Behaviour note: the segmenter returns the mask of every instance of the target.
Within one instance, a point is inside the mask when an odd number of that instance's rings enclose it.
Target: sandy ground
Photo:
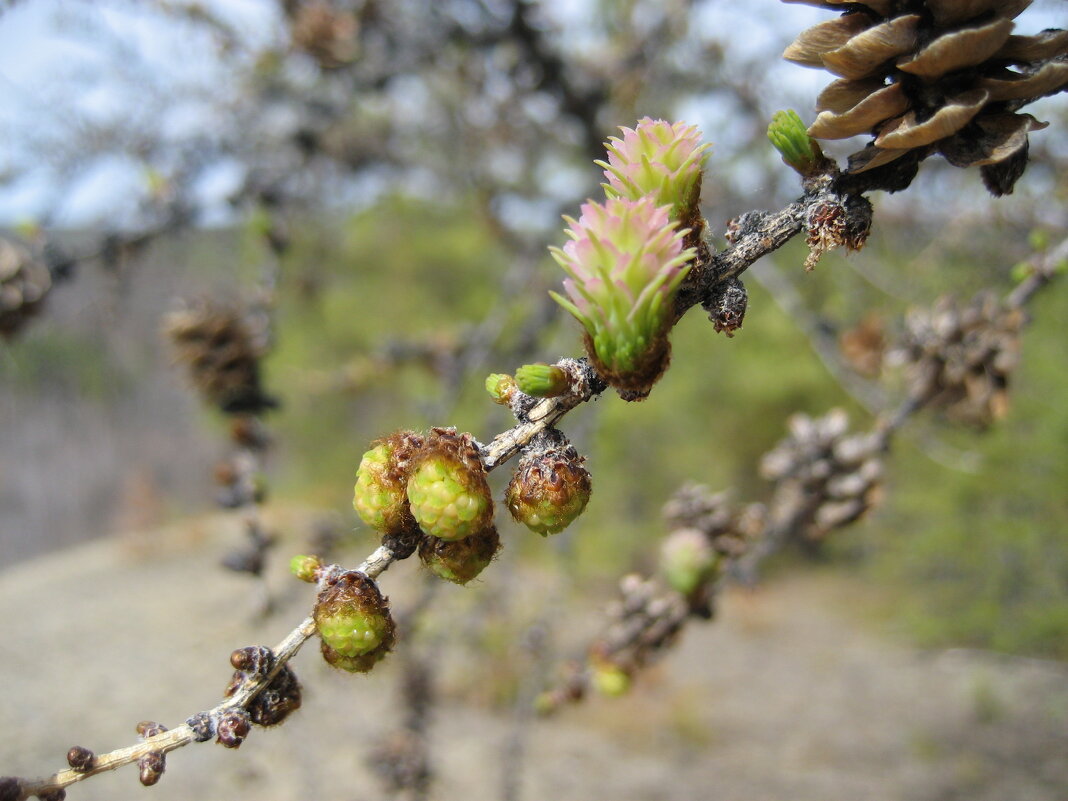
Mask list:
[[[923,652],[878,636],[851,611],[863,591],[856,583],[813,573],[772,581],[757,591],[729,592],[716,623],[690,629],[677,652],[621,700],[597,699],[532,728],[520,778],[521,798],[559,801],[632,800],[789,801],[1063,801],[1068,798],[1068,666],[965,652]],[[154,533],[151,538],[98,541],[0,572],[0,617],[4,641],[0,659],[0,774],[42,775],[64,766],[64,752],[75,743],[100,751],[134,742],[133,725],[146,717],[171,725],[216,702],[229,675],[228,654],[237,645],[277,642],[305,611],[310,588],[279,575],[272,577],[281,609],[266,621],[254,619],[247,580],[215,568],[222,541],[235,535],[226,525],[208,521]],[[390,725],[396,667],[387,662],[366,678],[330,671],[310,648],[293,663],[305,686],[305,707],[284,726],[255,731],[237,753],[206,743],[174,752],[160,785],[143,790],[130,766],[70,788],[69,799],[377,799],[386,797],[363,757]],[[508,716],[447,694],[435,714],[432,733],[437,776],[434,799],[501,799],[502,748],[511,730]],[[403,564],[385,577],[386,592],[412,578]]]

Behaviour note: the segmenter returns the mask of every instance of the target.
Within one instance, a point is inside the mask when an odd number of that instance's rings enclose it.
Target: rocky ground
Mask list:
[[[730,591],[715,623],[688,631],[678,651],[621,700],[596,699],[531,728],[518,782],[522,799],[710,801],[1064,801],[1068,796],[1068,666],[961,651],[924,652],[887,638],[855,612],[866,591],[856,581],[797,570],[754,591]],[[135,722],[148,718],[171,724],[216,702],[229,674],[227,655],[237,645],[277,642],[305,612],[310,588],[278,574],[270,579],[280,609],[265,620],[255,618],[248,580],[214,567],[223,542],[236,536],[231,524],[210,520],[134,537],[93,542],[0,571],[1,670],[0,774],[42,775],[64,766],[64,752],[75,743],[100,751],[134,742]],[[393,720],[395,658],[366,678],[331,672],[310,647],[293,663],[305,686],[305,707],[281,728],[253,733],[237,753],[207,743],[174,752],[160,785],[144,790],[129,767],[70,788],[71,801],[102,799],[386,799],[363,758]],[[502,771],[516,771],[503,754],[512,726],[508,715],[447,692],[433,715],[433,752],[438,774],[433,799],[502,799]],[[385,576],[386,592],[405,584],[405,564]]]

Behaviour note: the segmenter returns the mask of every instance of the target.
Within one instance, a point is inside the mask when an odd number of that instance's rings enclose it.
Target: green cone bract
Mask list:
[[[560,532],[582,513],[588,503],[591,492],[590,474],[582,467],[583,458],[569,444],[524,454],[520,459],[515,472],[505,494],[505,502],[514,519],[543,536]]]
[[[445,540],[460,540],[486,528],[492,523],[493,505],[484,469],[470,434],[457,434],[454,429],[434,428],[431,433],[424,448],[414,460],[407,485],[407,493],[411,514],[424,533]]]
[[[396,532],[411,527],[412,521],[408,507],[406,488],[411,460],[423,445],[424,441],[420,435],[409,431],[399,431],[387,437],[374,441],[371,448],[364,454],[358,469],[354,490],[353,507],[366,524],[384,533]]]
[[[331,580],[320,593],[313,612],[316,627],[322,640],[322,652],[326,660],[334,666],[354,672],[366,672],[391,649],[394,641],[394,627],[387,600],[382,596],[374,582],[362,573],[349,571]]]
[[[426,535],[420,543],[418,552],[421,561],[431,572],[445,580],[462,585],[466,584],[477,576],[490,564],[500,547],[500,539],[496,527],[492,526],[460,540],[450,541]]]

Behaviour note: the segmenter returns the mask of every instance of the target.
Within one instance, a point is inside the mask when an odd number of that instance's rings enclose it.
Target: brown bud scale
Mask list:
[[[70,767],[77,772],[85,772],[92,768],[95,756],[93,752],[87,748],[80,746],[74,746],[67,752],[67,760]]]
[[[251,723],[249,715],[245,710],[236,709],[224,712],[219,717],[216,729],[216,742],[228,748],[238,748],[247,736],[251,728]]]
[[[151,786],[156,784],[162,776],[165,770],[166,759],[164,753],[159,751],[152,751],[145,755],[138,761],[139,773],[139,778],[142,785],[147,786]]]

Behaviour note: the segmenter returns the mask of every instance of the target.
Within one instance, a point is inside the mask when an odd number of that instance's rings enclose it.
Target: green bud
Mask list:
[[[470,434],[457,434],[454,429],[434,428],[428,438],[424,449],[414,461],[406,489],[412,515],[425,534],[445,540],[460,540],[491,526],[494,508],[484,469]]]
[[[486,389],[489,393],[495,402],[501,405],[507,405],[510,401],[516,388],[516,382],[511,375],[504,374],[491,374],[486,378],[485,385]]]
[[[1040,228],[1030,230],[1028,237],[1029,246],[1033,251],[1041,253],[1048,249],[1050,242],[1049,232]]]
[[[702,531],[695,529],[680,529],[673,532],[664,542],[661,552],[661,569],[669,585],[682,595],[689,596],[702,584],[715,576],[719,566],[720,558],[707,537]]]
[[[491,562],[500,548],[500,539],[496,528],[492,525],[484,530],[460,540],[448,541],[429,536],[423,537],[419,547],[419,557],[422,562],[432,573],[445,580],[462,585],[466,584],[480,574]]]
[[[1029,277],[1034,273],[1034,267],[1030,262],[1022,261],[1015,264],[1012,268],[1011,273],[1011,277],[1013,281],[1018,283],[1023,281]]]
[[[295,555],[290,562],[290,571],[300,580],[310,583],[314,583],[318,581],[318,576],[319,572],[323,566],[323,560],[319,557],[315,555]]]
[[[558,366],[541,363],[522,365],[515,373],[515,383],[521,391],[529,395],[539,397],[554,397],[564,394],[569,386],[568,374]]]
[[[777,111],[773,116],[767,131],[768,138],[781,155],[784,162],[805,177],[811,176],[820,170],[825,158],[817,142],[808,135],[806,127],[797,113],[793,110]]]
[[[631,682],[630,676],[619,667],[608,663],[599,663],[592,666],[592,682],[597,691],[608,697],[618,697],[623,695],[629,690]]]
[[[374,582],[362,573],[349,571],[332,580],[319,594],[313,613],[316,626],[322,640],[322,651],[325,659],[334,666],[353,672],[366,672],[391,649],[394,641],[394,627],[387,600],[382,596]]]

